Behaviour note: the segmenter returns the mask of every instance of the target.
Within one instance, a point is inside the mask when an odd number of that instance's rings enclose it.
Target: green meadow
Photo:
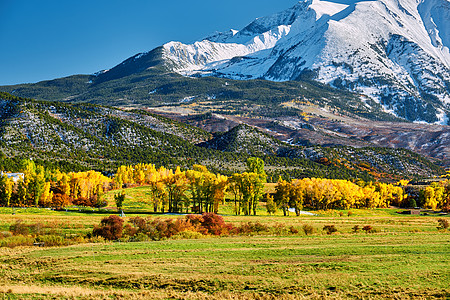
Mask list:
[[[450,231],[437,230],[438,218],[450,218],[431,213],[419,216],[398,214],[396,209],[355,210],[345,211],[334,210],[314,212],[316,216],[282,216],[280,211],[274,217],[264,213],[264,204],[260,203],[260,216],[232,216],[232,203],[225,203],[221,208],[225,221],[236,226],[245,222],[257,222],[280,230],[277,235],[273,230],[269,233],[217,237],[207,236],[197,239],[184,239],[180,237],[148,242],[107,242],[100,240],[80,239],[79,243],[56,247],[21,246],[0,248],[0,299],[373,299],[450,299]],[[0,208],[0,231],[4,232],[19,219],[27,223],[40,223],[55,230],[54,234],[86,236],[108,214],[92,211],[88,214],[72,210],[61,212],[34,208],[16,209],[13,216],[11,209]],[[126,221],[137,214],[127,214],[148,211],[145,199],[146,187],[126,189],[127,196],[124,207]],[[374,229],[374,233],[352,232],[355,225],[362,227],[370,224]],[[334,225],[338,231],[329,236],[321,229],[326,225]],[[141,215],[150,218],[178,218],[178,215]],[[314,230],[308,236],[302,229],[305,224],[311,226]],[[280,229],[293,226],[299,232],[288,232]],[[111,214],[116,214],[113,203],[109,203]],[[105,196],[112,201],[113,192]]]

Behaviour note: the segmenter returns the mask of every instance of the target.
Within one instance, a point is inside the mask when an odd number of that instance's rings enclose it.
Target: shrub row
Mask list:
[[[293,226],[288,227],[281,224],[270,226],[256,222],[246,222],[236,226],[225,222],[222,217],[213,213],[205,213],[201,215],[187,215],[179,219],[144,218],[138,217],[130,218],[126,225],[122,218],[112,215],[101,220],[100,224],[94,227],[93,232],[89,233],[86,237],[77,235],[68,237],[61,234],[57,234],[53,225],[45,225],[41,223],[27,224],[20,219],[10,226],[9,231],[0,232],[0,247],[30,246],[34,245],[45,246],[60,246],[88,242],[102,242],[106,240],[143,241],[160,240],[169,238],[176,239],[196,239],[208,236],[243,235],[265,234],[270,235],[283,235],[298,234],[300,230]],[[352,232],[357,233],[362,230],[368,233],[379,232],[370,225],[362,226],[356,225],[352,228]],[[316,228],[308,224],[304,224],[301,228],[305,235],[310,235],[316,233]],[[438,219],[438,230],[446,231],[449,227],[448,220]],[[339,230],[334,225],[326,225],[322,229],[326,233],[331,235]]]
[[[179,219],[144,218],[138,217],[130,218],[128,223],[124,224],[124,220],[118,216],[112,215],[103,219],[99,225],[94,227],[92,236],[97,237],[101,237],[107,240],[142,241],[167,239],[168,238],[199,238],[205,236],[246,235],[264,234],[281,235],[298,234],[300,230],[293,226],[287,227],[281,224],[277,224],[272,226],[265,225],[258,222],[246,222],[236,226],[225,222],[222,217],[213,213],[205,213],[201,215],[187,215]],[[305,235],[312,235],[316,230],[313,226],[306,224],[301,227]],[[339,230],[333,225],[324,225],[323,230],[328,234],[333,234]],[[373,233],[378,232],[372,226],[367,225],[360,229],[368,233]],[[360,228],[357,224],[352,230],[356,233],[359,232]]]
[[[95,226],[93,230],[93,236],[100,236],[108,240],[117,240],[123,237],[127,238],[132,241],[139,240],[159,240],[172,237],[183,232],[198,233],[194,236],[205,235],[213,235],[218,236],[231,234],[236,229],[230,224],[226,223],[222,217],[213,213],[205,213],[202,215],[187,215],[183,218],[179,218],[175,220],[171,219],[164,219],[156,218],[156,219],[136,217],[130,219],[128,223],[124,226],[124,222],[122,218],[112,215],[103,219],[99,226]]]
[[[103,219],[99,225],[94,227],[92,235],[102,237],[107,240],[116,240],[120,239],[130,241],[135,241],[158,240],[169,238],[198,238],[206,236],[244,235],[267,234],[279,235],[298,234],[300,231],[293,226],[288,227],[278,224],[271,227],[257,222],[246,222],[236,226],[225,222],[222,216],[212,213],[205,213],[201,215],[186,215],[185,217],[176,219],[146,218],[136,217],[130,218],[128,223],[124,225],[124,221],[120,217],[112,215]]]

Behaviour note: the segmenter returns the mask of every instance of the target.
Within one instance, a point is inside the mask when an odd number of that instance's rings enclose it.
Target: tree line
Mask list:
[[[20,170],[24,175],[15,182],[4,173],[0,178],[0,206],[23,207],[28,207],[32,206],[41,207],[54,207],[59,208],[74,205],[98,207],[106,206],[106,202],[103,201],[103,196],[105,191],[111,188],[111,179],[96,171],[78,172],[63,173],[58,170],[53,171],[40,165],[36,165],[34,161],[30,160],[22,160]]]
[[[154,212],[168,213],[177,212],[218,212],[220,204],[224,203],[227,189],[231,186],[235,195],[236,213],[256,214],[256,206],[262,194],[266,177],[264,170],[264,162],[258,158],[249,158],[247,162],[247,171],[242,174],[236,174],[231,177],[213,173],[204,166],[195,164],[192,169],[182,171],[179,166],[175,170],[162,167],[157,169],[154,164],[141,164],[119,167],[115,175],[111,178],[105,176],[99,172],[93,171],[64,173],[57,170],[49,170],[31,160],[22,160],[19,170],[24,174],[19,180],[14,181],[5,174],[0,177],[0,205],[8,207],[51,207],[60,208],[72,205],[91,207],[103,207],[107,205],[103,197],[105,192],[112,189],[120,189],[132,186],[146,185],[150,187],[151,195],[150,199]]]
[[[391,206],[408,207],[418,206],[433,209],[450,207],[450,181],[446,179],[421,188],[417,194],[410,193],[406,187],[408,182],[403,180],[395,184],[375,182],[339,180],[316,178],[306,178],[287,181],[280,177],[272,194],[264,192],[267,176],[264,170],[264,160],[252,157],[247,160],[246,170],[242,173],[237,173],[227,176],[212,172],[202,165],[194,165],[192,169],[182,170],[179,166],[175,169],[158,168],[153,164],[143,164],[120,166],[114,176],[108,177],[99,172],[93,171],[64,173],[57,170],[49,170],[31,160],[22,160],[20,170],[24,176],[15,182],[4,174],[0,179],[0,205],[10,207],[24,207],[31,206],[63,208],[71,205],[100,208],[107,205],[103,195],[109,190],[144,185],[149,186],[150,196],[141,201],[148,201],[154,212],[165,213],[189,212],[198,213],[218,213],[221,204],[225,203],[225,197],[229,194],[236,215],[256,215],[258,206],[261,200],[265,202],[267,211],[271,214],[281,209],[285,215],[289,214],[289,208],[293,208],[298,215],[304,207],[316,210],[362,208],[383,208]]]
[[[154,164],[139,164],[132,166],[120,166],[113,179],[113,183],[116,188],[138,185],[150,185],[151,196],[149,200],[154,212],[193,212],[211,212],[218,213],[220,204],[224,203],[227,190],[233,193],[234,197],[236,214],[256,214],[256,207],[263,193],[264,183],[267,177],[264,171],[264,163],[261,159],[252,157],[247,160],[247,170],[241,174],[237,173],[230,177],[212,172],[202,165],[194,165],[192,169],[183,171],[178,167],[174,170],[163,167],[156,169]]]
[[[300,210],[306,206],[310,208],[323,210],[330,209],[369,208],[385,208],[391,205],[402,206],[408,196],[403,187],[408,182],[402,181],[395,185],[383,183],[367,183],[361,180],[354,183],[347,180],[338,180],[315,178],[296,179],[289,182],[280,178],[277,184],[275,193],[273,199],[279,208],[283,210],[284,215],[288,214],[288,208],[294,208],[297,215],[300,214]],[[272,200],[269,196],[268,200],[270,205]]]
[[[402,207],[418,207],[429,209],[439,209],[450,210],[450,181],[447,179],[432,183],[428,186],[424,187],[410,187],[407,180],[401,180],[395,184],[376,182],[365,182],[361,180],[354,182],[346,180],[337,180],[317,178],[313,178],[295,179],[289,182],[279,178],[274,195],[266,195],[267,206],[269,213],[275,212],[277,208],[282,209],[285,215],[289,213],[288,208],[294,208],[296,213],[299,214],[301,209],[305,207],[324,210],[329,209],[374,208],[386,208],[391,206]]]

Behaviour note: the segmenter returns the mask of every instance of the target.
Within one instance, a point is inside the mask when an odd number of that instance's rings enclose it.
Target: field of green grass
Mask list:
[[[225,221],[237,226],[245,222],[258,222],[273,228],[285,228],[293,226],[299,233],[281,231],[276,235],[274,231],[246,236],[205,237],[198,239],[169,239],[145,242],[110,242],[86,240],[78,244],[56,247],[19,246],[14,248],[0,247],[0,299],[330,299],[450,299],[450,231],[440,231],[436,228],[439,218],[450,220],[448,216],[429,215],[425,216],[400,215],[396,209],[357,210],[345,211],[318,211],[316,216],[282,216],[280,212],[274,216],[235,216],[231,214],[230,205],[226,203],[223,207]],[[56,235],[86,235],[107,215],[96,212],[86,214],[75,211],[55,211],[34,208],[20,209],[0,208],[0,233],[5,231],[19,219],[29,224],[40,223],[53,230]],[[145,200],[146,187],[126,189],[125,211],[147,211]],[[369,234],[363,232],[353,233],[352,227],[370,225],[377,231]],[[338,231],[328,236],[322,229],[324,225],[335,225]],[[315,231],[307,236],[302,230],[303,225],[311,225]],[[175,215],[144,215],[151,218],[179,218]],[[111,202],[113,193],[106,195]],[[260,214],[265,208],[261,203]],[[126,220],[135,215],[127,215]]]
[[[57,248],[38,248],[2,249],[0,253],[2,283],[0,283],[0,296],[10,299],[37,299],[42,298],[75,299],[113,299],[117,298],[134,299],[180,299],[256,299],[347,298],[371,299],[384,298],[409,299],[432,298],[447,299],[450,295],[450,283],[449,261],[450,235],[441,233],[401,233],[397,234],[355,235],[331,235],[277,237],[266,236],[209,238],[197,240],[169,240],[156,242],[88,244]]]

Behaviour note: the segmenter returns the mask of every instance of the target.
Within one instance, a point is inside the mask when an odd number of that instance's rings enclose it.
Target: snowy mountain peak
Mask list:
[[[310,6],[311,9],[315,11],[316,15],[316,21],[320,19],[323,16],[333,16],[343,11],[349,7],[349,4],[345,4],[334,2],[315,0],[313,0],[311,5]]]
[[[185,76],[215,76],[236,79],[253,79],[260,78],[276,81],[288,81],[306,77],[339,88],[349,90],[373,99],[383,105],[386,111],[411,121],[434,123],[446,123],[450,112],[450,0],[306,0],[300,1],[290,8],[278,13],[256,19],[243,29],[215,33],[202,40],[189,45],[178,42],[171,42],[163,45],[160,52],[166,67]]]

